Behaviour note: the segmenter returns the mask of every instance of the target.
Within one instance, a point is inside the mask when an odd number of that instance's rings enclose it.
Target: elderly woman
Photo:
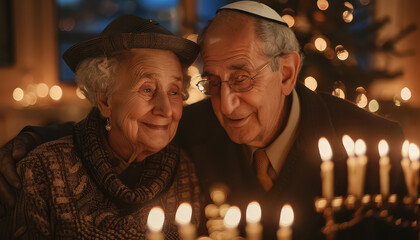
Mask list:
[[[193,207],[193,222],[197,223],[199,208],[198,186],[193,164],[172,141],[182,114],[183,90],[189,79],[185,73],[186,68],[194,61],[198,53],[198,46],[191,41],[175,36],[154,21],[130,15],[118,18],[109,24],[98,37],[75,45],[62,56],[75,73],[77,83],[94,107],[87,117],[75,125],[73,135],[41,145],[18,164],[18,172],[22,181],[22,189],[18,194],[15,210],[9,213],[8,217],[0,221],[3,238],[59,239],[144,239],[147,231],[146,222],[150,209],[155,206],[163,207],[166,219],[163,229],[167,239],[177,238],[177,229],[173,218],[180,202],[190,202]]]

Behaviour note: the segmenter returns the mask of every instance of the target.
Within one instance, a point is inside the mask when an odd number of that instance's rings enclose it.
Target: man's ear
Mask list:
[[[108,118],[111,116],[111,105],[110,96],[104,93],[96,93],[95,96],[95,100],[100,111],[103,117]]]
[[[297,52],[293,52],[288,54],[287,54],[280,57],[280,61],[279,63],[282,74],[282,93],[285,95],[289,95],[292,91],[295,86],[297,79],[299,69],[300,61],[300,57],[298,53]]]

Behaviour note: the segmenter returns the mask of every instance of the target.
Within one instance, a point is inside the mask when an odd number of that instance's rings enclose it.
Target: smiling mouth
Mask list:
[[[159,125],[147,123],[143,122],[143,124],[149,128],[156,130],[167,130],[169,126],[170,125]]]
[[[249,119],[252,114],[249,115],[243,118],[233,118],[225,117],[225,122],[228,127],[241,127],[246,124],[247,120]]]

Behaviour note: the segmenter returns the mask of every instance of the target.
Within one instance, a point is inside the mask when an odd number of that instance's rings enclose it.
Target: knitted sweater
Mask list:
[[[159,206],[165,211],[165,221],[163,229],[167,239],[178,239],[176,224],[174,222],[175,213],[179,204],[184,201],[193,204],[193,222],[198,224],[199,214],[199,192],[194,167],[190,160],[174,143],[170,143],[166,148],[138,163],[133,163],[118,176],[113,169],[118,162],[104,144],[105,134],[103,120],[99,116],[98,109],[93,109],[87,118],[76,124],[73,136],[69,136],[41,145],[33,151],[24,159],[18,163],[18,172],[22,181],[22,190],[17,193],[17,203],[14,211],[10,211],[0,221],[0,234],[8,239],[144,239],[147,231],[146,222],[150,209],[155,206]]]

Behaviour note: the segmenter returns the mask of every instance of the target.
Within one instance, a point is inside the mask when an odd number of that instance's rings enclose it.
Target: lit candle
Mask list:
[[[354,141],[348,135],[344,135],[342,139],[342,141],[348,155],[347,163],[348,173],[348,194],[351,195],[355,195],[356,193],[357,166],[357,162],[356,158],[354,154]]]
[[[332,161],[331,162],[332,154],[332,150],[330,145],[327,139],[323,137],[321,139],[320,137],[318,144],[320,155],[322,160],[321,167],[322,189],[322,193],[323,197],[330,201],[333,198],[334,194],[334,165]]]
[[[291,226],[293,223],[294,219],[294,215],[292,207],[288,204],[285,204],[281,210],[279,224],[279,229],[277,232],[277,239],[280,240],[290,240],[292,237],[292,231]]]
[[[245,231],[246,229],[246,235],[248,240],[258,240],[262,239],[262,225],[260,224],[261,214],[261,208],[257,201],[256,203],[255,201],[248,204],[246,212],[246,219],[247,225]]]
[[[185,240],[194,240],[196,235],[196,229],[195,225],[191,224],[192,208],[190,204],[188,203],[181,203],[177,210],[176,214],[175,219],[179,226],[179,231],[180,239]]]
[[[408,140],[405,140],[402,146],[402,150],[401,151],[402,155],[402,159],[401,164],[403,170],[405,181],[407,188],[407,189],[410,194],[410,188],[411,176],[410,161],[408,155],[409,150],[409,146],[410,144]]]
[[[238,236],[239,234],[239,230],[238,232],[237,227],[239,224],[241,216],[241,212],[239,208],[235,206],[231,206],[227,211],[223,221],[225,228],[224,234],[223,235],[223,239],[229,240],[234,238]]]
[[[388,144],[385,140],[381,140],[378,145],[378,149],[380,157],[379,161],[380,171],[380,191],[383,197],[387,197],[389,194],[389,172],[391,168],[389,156],[388,158],[389,147]]]
[[[161,231],[163,227],[164,219],[165,219],[163,210],[159,207],[153,207],[149,213],[147,221],[147,225],[149,229],[149,231],[147,234],[146,238],[149,240],[163,240],[164,236],[161,232]]]
[[[419,178],[418,176],[419,174],[419,170],[420,166],[419,159],[420,152],[418,147],[415,143],[410,143],[409,148],[409,157],[411,161],[410,168],[410,181],[408,187],[409,192],[409,196],[416,200],[418,193]]]
[[[365,155],[366,151],[366,145],[364,141],[360,139],[357,139],[355,143],[355,152],[357,156],[357,172],[356,191],[355,196],[359,198],[363,195],[364,185],[365,176],[367,160],[367,156]]]

